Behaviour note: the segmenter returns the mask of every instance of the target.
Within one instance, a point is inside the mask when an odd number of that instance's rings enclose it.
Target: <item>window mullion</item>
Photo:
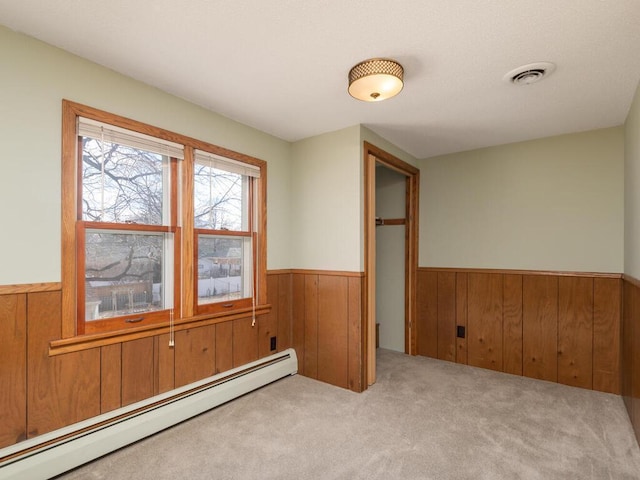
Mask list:
[[[195,277],[197,274],[197,262],[195,257],[194,214],[194,148],[186,146],[184,151],[185,159],[181,166],[180,196],[181,250],[181,293],[180,291],[182,317],[190,317],[194,315],[195,293]],[[179,318],[176,313],[176,318]]]

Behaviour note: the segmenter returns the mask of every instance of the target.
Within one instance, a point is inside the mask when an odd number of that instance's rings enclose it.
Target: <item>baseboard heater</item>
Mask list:
[[[296,353],[292,348],[279,353],[128,406],[30,439],[0,450],[0,480],[16,479],[25,480],[48,479],[176,424],[286,376],[296,374],[298,366]]]

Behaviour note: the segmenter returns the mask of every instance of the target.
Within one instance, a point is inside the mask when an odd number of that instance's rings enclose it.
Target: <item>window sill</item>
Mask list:
[[[159,324],[137,327],[118,331],[84,335],[50,341],[49,356],[55,356],[128,341],[169,333],[170,329],[168,322]],[[200,315],[174,321],[174,332],[202,326],[210,325],[252,316],[253,308],[249,307],[229,312]],[[259,316],[271,313],[271,304],[256,306],[255,314],[259,322]]]

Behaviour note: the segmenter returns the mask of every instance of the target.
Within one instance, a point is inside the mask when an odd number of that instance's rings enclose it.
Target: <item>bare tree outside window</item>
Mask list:
[[[93,320],[134,313],[163,309],[163,262],[165,255],[165,243],[170,234],[139,231],[133,232],[95,229],[85,231],[85,292],[86,320]],[[144,225],[164,225],[163,212],[167,209],[164,205],[167,157],[131,147],[84,137],[82,156],[82,208],[84,221]]]
[[[195,228],[200,228],[214,230],[224,230],[237,231],[246,229],[246,219],[243,213],[243,195],[246,182],[246,177],[207,165],[196,164],[194,174],[194,218]]]
[[[83,219],[89,221],[121,223],[135,223],[151,225],[163,225],[163,206],[164,190],[163,165],[167,163],[167,158],[157,154],[126,146],[104,142],[88,137],[83,137],[83,174],[82,193]]]
[[[219,168],[203,160],[195,163],[194,174],[194,223],[199,232],[197,239],[197,296],[199,305],[250,297],[252,293],[250,286],[252,271],[247,266],[252,266],[251,253],[251,238],[249,234],[248,203],[249,177]],[[221,235],[222,232],[244,234],[244,236]]]
[[[89,230],[86,234],[85,279],[86,287],[86,302],[92,309],[86,313],[89,320],[162,309],[163,282],[162,273],[164,234],[156,235],[151,234],[111,233],[104,231]]]

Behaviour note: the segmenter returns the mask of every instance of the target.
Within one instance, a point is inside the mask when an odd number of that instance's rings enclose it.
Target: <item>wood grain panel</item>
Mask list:
[[[175,348],[169,345],[170,334],[163,334],[154,337],[154,356],[156,360],[155,365],[156,371],[154,375],[155,384],[154,389],[155,394],[163,393],[171,390],[175,388]],[[175,345],[175,336],[174,343]]]
[[[621,281],[616,279],[610,279],[594,278],[593,334],[593,390],[616,394],[621,394],[620,379],[620,370],[621,352],[620,348],[621,332]]]
[[[121,388],[122,384],[121,373],[121,344],[105,346],[100,348],[101,362],[100,388],[101,390],[101,413],[105,413],[121,407]]]
[[[437,354],[439,359],[455,362],[456,355],[456,274],[452,272],[443,272],[437,274],[437,320],[438,324],[437,331]]]
[[[123,331],[98,333],[51,341],[49,352],[52,356],[75,352],[117,343],[121,343],[142,338],[147,338],[169,333],[170,329],[168,324],[160,325],[151,325],[146,326],[132,327]],[[246,317],[252,315],[253,307],[247,307],[239,308],[232,313],[225,312],[209,314],[188,319],[176,320],[175,331],[179,331],[223,322]],[[271,307],[265,304],[255,307],[255,313],[259,316],[268,313]]]
[[[503,338],[502,334],[503,286],[503,275],[471,273],[468,276],[468,311],[467,315],[468,329],[467,347],[468,351],[468,364],[475,366],[501,371],[503,367]]]
[[[150,397],[154,395],[154,380],[153,376],[154,372],[154,341],[153,337],[149,337],[122,343],[122,407]]]
[[[291,316],[292,328],[292,346],[296,351],[298,359],[298,371],[301,373],[305,372],[305,277],[302,275],[292,274],[292,312]]]
[[[524,275],[523,280],[523,374],[528,377],[557,382],[557,336],[558,308],[558,277],[552,276],[542,276]]]
[[[438,327],[437,304],[437,279],[438,273],[426,271],[418,271],[418,290],[420,294],[417,299],[417,324],[418,354],[435,358],[437,358],[438,350]]]
[[[258,359],[258,325],[252,326],[252,317],[248,318],[233,320],[233,366],[236,367],[249,363]],[[256,323],[261,321],[257,318]]]
[[[635,307],[631,297],[635,288],[631,277],[625,277],[623,296],[621,276],[617,274],[443,268],[419,268],[417,293],[419,354],[424,355],[429,349],[429,341],[436,337],[440,355],[449,338],[440,338],[439,334],[449,335],[442,311],[452,307],[446,304],[451,288],[443,279],[433,281],[435,276],[455,274],[455,309],[456,325],[466,326],[467,339],[456,339],[456,362],[498,369],[507,373],[563,382],[606,392],[623,392],[631,411],[632,384],[631,365],[633,358],[632,337],[633,319],[640,314],[640,306]],[[486,341],[487,331],[489,337],[502,338],[501,353],[493,351],[495,366],[487,366],[479,337]],[[502,292],[495,283],[492,291],[491,282],[500,282],[502,278]],[[477,313],[483,311],[494,312],[485,318]],[[560,308],[562,333],[558,334]],[[439,321],[429,323],[434,316]]]
[[[593,279],[577,277],[559,277],[558,282],[558,383],[591,389],[593,374],[592,370],[593,356]]]
[[[215,338],[216,344],[216,360],[215,364],[216,368],[216,373],[220,373],[229,370],[233,368],[233,322],[231,321],[216,324],[216,334]]]
[[[467,317],[468,313],[467,306],[467,295],[468,273],[456,273],[456,326],[460,326],[465,327],[465,332],[467,331]],[[456,355],[455,362],[463,364],[467,364],[468,360],[467,343],[467,335],[465,334],[465,338],[460,338],[456,337]]]
[[[260,358],[267,356],[277,351],[278,329],[278,322],[280,314],[279,309],[279,276],[270,274],[267,278],[267,287],[268,297],[267,301],[271,304],[271,311],[267,314],[260,317],[260,322],[258,323],[259,351]],[[270,345],[270,341],[271,337],[276,337],[276,349],[271,350]]]
[[[631,302],[632,302],[631,309],[632,336],[631,389],[631,414],[632,422],[636,438],[640,438],[640,289],[636,286],[632,289]]]
[[[175,334],[175,386],[179,387],[213,375],[215,372],[215,325],[210,325],[177,332]]]
[[[320,275],[318,279],[318,380],[348,389],[348,279],[344,277]]]
[[[277,351],[282,351],[291,347],[292,343],[291,339],[292,335],[291,310],[292,301],[291,297],[292,281],[291,275],[278,275],[278,295],[277,302],[278,306],[277,327]]]
[[[0,350],[0,448],[25,440],[27,429],[27,413],[26,409],[27,401],[27,309],[27,294],[12,294],[10,295],[0,295],[0,336],[2,343]]]
[[[364,339],[362,325],[362,289],[363,287],[361,278],[353,277],[348,277],[348,388],[353,391],[358,392],[363,391],[364,385],[363,351]]]
[[[27,350],[28,358],[27,431],[30,438],[100,414],[100,348],[95,348],[80,352],[52,357],[48,355],[49,341],[61,338],[61,292],[55,292],[27,294]]]
[[[522,375],[523,371],[522,316],[522,275],[503,275],[503,371],[507,373],[518,375]]]
[[[630,416],[632,415],[632,375],[633,353],[633,320],[634,316],[633,307],[634,304],[633,299],[634,293],[637,289],[634,285],[625,279],[623,286],[623,299],[622,344],[621,385],[621,391],[625,405]]]
[[[304,367],[303,374],[311,378],[318,379],[318,275],[305,275],[304,310],[304,328],[305,332],[304,361]]]

